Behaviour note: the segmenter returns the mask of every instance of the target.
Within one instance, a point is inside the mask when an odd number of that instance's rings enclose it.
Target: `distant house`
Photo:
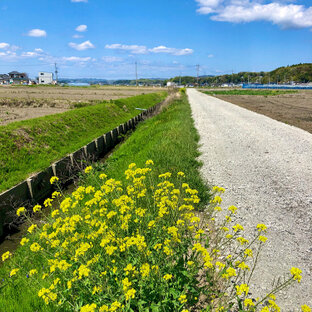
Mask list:
[[[53,79],[53,73],[47,72],[39,72],[38,77],[38,83],[41,84],[52,84],[54,82]]]
[[[175,87],[177,84],[174,82],[168,81],[167,83],[167,87]]]
[[[11,71],[13,72],[8,73],[9,77],[9,83],[12,84],[28,84],[29,80],[29,78],[27,74],[26,73],[22,73],[15,71]]]
[[[5,85],[9,84],[10,80],[10,79],[9,75],[5,74],[0,74],[0,85]]]

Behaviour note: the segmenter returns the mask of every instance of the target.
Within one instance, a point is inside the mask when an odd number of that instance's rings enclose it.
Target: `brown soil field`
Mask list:
[[[277,95],[273,96],[233,95],[216,95],[217,98],[227,101],[242,107],[256,112],[285,123],[291,125],[298,127],[312,133],[312,91],[307,90],[303,91],[299,90],[299,93]]]
[[[60,113],[68,110],[74,108],[77,103],[95,104],[104,100],[115,100],[115,99],[156,92],[164,90],[160,88],[144,87],[114,87],[110,86],[92,87],[50,87],[40,86],[36,87],[18,86],[0,86],[0,125],[4,125],[11,122],[34,118],[52,114]]]

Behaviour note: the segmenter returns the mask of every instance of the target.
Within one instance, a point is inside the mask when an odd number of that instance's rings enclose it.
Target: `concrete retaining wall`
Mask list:
[[[51,176],[57,176],[61,185],[66,185],[72,182],[76,177],[79,172],[92,162],[100,159],[112,150],[121,140],[121,136],[134,129],[138,123],[149,117],[163,104],[159,103],[148,109],[112,130],[100,136],[78,150],[55,162],[47,169],[32,176],[23,182],[0,194],[0,236],[3,236],[3,226],[12,222],[15,218],[15,212],[17,208],[22,206],[29,207],[42,202],[51,195],[54,189],[50,182]]]

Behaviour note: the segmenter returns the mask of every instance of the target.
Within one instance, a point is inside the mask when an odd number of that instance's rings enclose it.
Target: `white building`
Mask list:
[[[41,84],[52,84],[53,82],[53,73],[47,72],[39,72],[38,77],[38,83]]]
[[[177,84],[174,82],[168,81],[167,83],[167,87],[175,87]]]

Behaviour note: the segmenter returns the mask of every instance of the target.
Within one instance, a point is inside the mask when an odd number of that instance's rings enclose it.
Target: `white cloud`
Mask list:
[[[79,39],[84,37],[85,36],[78,34],[76,34],[72,36],[74,39]]]
[[[214,56],[214,54],[210,54],[206,57],[211,58],[215,57]]]
[[[79,51],[82,51],[88,49],[95,48],[95,47],[89,40],[87,41],[86,41],[80,44],[78,44],[71,42],[70,41],[69,46]]]
[[[134,54],[146,54],[150,52],[153,53],[163,53],[175,55],[179,56],[181,55],[185,55],[192,54],[194,50],[186,48],[184,49],[169,48],[165,46],[160,46],[149,49],[146,46],[132,45],[116,44],[112,44],[110,45],[106,45],[105,48],[110,49],[121,50],[128,51]]]
[[[42,49],[38,48],[34,49],[34,51],[30,51],[22,52],[20,55],[20,57],[25,58],[25,57],[28,58],[32,58],[36,57],[43,56],[44,51]]]
[[[46,31],[45,30],[37,29],[33,29],[28,32],[28,36],[35,37],[46,37],[47,35]]]
[[[71,2],[77,3],[82,2],[86,3],[89,1],[87,0],[71,0]]]
[[[15,53],[17,52],[10,51],[6,51],[4,52],[0,52],[0,57],[6,60],[15,60],[19,58],[19,56]]]
[[[146,46],[132,45],[116,44],[112,44],[110,45],[106,45],[105,47],[106,49],[110,49],[121,50],[128,51],[134,54],[145,54],[148,52]]]
[[[10,44],[3,42],[1,43],[0,44],[0,49],[8,49],[10,46]]]
[[[203,14],[212,14],[211,19],[216,21],[231,22],[235,23],[261,21],[267,21],[277,25],[283,29],[292,28],[307,28],[312,27],[312,7],[305,7],[304,5],[292,4],[290,0],[264,2],[260,0],[195,0],[199,6],[198,13]]]
[[[75,30],[79,32],[83,32],[87,31],[87,25],[82,25],[84,24],[77,26]]]
[[[108,63],[119,62],[123,61],[123,58],[119,57],[111,56],[104,56],[103,55],[102,60]]]
[[[65,61],[76,62],[86,62],[91,60],[91,57],[80,57],[72,56],[70,57],[64,57],[61,59]]]
[[[32,51],[28,52],[23,52],[21,55],[21,57],[31,57],[29,58],[37,57],[39,54],[36,52],[32,52],[34,51],[30,52]]]
[[[194,51],[191,49],[187,48],[183,49],[169,48],[165,46],[159,46],[148,50],[153,53],[165,53],[179,56],[182,55],[188,55],[193,53]]]

